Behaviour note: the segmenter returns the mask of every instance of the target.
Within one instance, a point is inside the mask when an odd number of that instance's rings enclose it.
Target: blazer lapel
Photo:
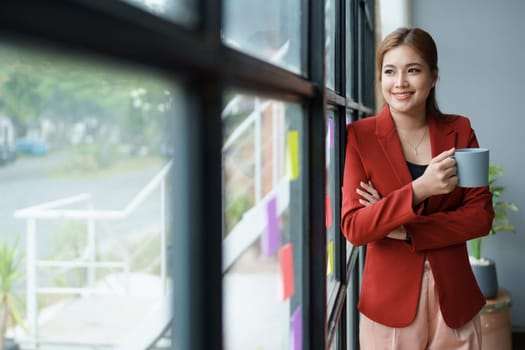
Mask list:
[[[457,132],[447,124],[445,120],[446,116],[429,115],[429,131],[431,143],[432,157],[434,157],[456,145]],[[426,207],[428,212],[434,212],[440,207],[440,203],[443,195],[431,196],[427,201]]]
[[[447,116],[437,116],[432,113],[429,117],[429,131],[431,144],[432,158],[443,152],[455,146],[457,136],[456,131],[449,126],[444,119]]]
[[[406,163],[399,138],[391,115],[387,104],[377,116],[376,131],[376,135],[379,143],[391,169],[391,171],[400,186],[401,186],[411,181],[411,176]],[[389,171],[386,168],[385,171]]]

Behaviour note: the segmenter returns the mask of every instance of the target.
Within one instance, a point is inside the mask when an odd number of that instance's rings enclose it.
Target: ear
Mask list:
[[[433,79],[432,80],[432,87],[435,87],[436,84],[438,79],[438,69],[434,69],[432,72]]]

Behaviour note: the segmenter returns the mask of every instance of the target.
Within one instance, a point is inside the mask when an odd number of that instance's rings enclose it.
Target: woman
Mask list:
[[[350,124],[347,129],[347,144],[342,192],[342,229],[346,238],[355,246],[368,245],[358,308],[360,312],[360,341],[362,350],[375,349],[481,349],[481,332],[479,312],[486,302],[473,277],[465,241],[488,234],[494,215],[488,186],[477,188],[457,188],[456,163],[452,156],[456,148],[478,147],[476,136],[467,117],[441,114],[435,99],[435,85],[438,78],[437,53],[435,42],[428,33],[418,28],[400,28],[387,36],[378,48],[376,62],[382,91],[386,104],[379,114]]]

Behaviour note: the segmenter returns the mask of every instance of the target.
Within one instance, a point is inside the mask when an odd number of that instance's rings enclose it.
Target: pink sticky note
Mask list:
[[[290,350],[302,350],[303,346],[302,345],[303,341],[302,312],[302,307],[300,304],[293,313],[291,317],[291,338],[290,345],[291,343]]]
[[[283,246],[282,246],[279,252],[280,271],[281,279],[281,299],[286,300],[294,294],[294,280],[293,257],[293,247],[291,243],[289,243]]]
[[[279,225],[278,219],[277,208],[277,199],[274,197],[267,201],[266,205],[267,221],[266,229],[263,234],[261,238],[261,247],[262,255],[266,257],[273,255],[277,251],[281,244]]]
[[[331,203],[330,196],[327,194],[325,198],[325,203],[326,221],[326,228],[328,228],[332,226],[332,216]]]

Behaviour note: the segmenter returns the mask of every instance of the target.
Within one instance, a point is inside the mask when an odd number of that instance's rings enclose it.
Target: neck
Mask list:
[[[418,113],[402,113],[390,110],[395,126],[397,130],[403,130],[408,132],[420,130],[428,125],[428,122],[426,114],[424,110]]]

